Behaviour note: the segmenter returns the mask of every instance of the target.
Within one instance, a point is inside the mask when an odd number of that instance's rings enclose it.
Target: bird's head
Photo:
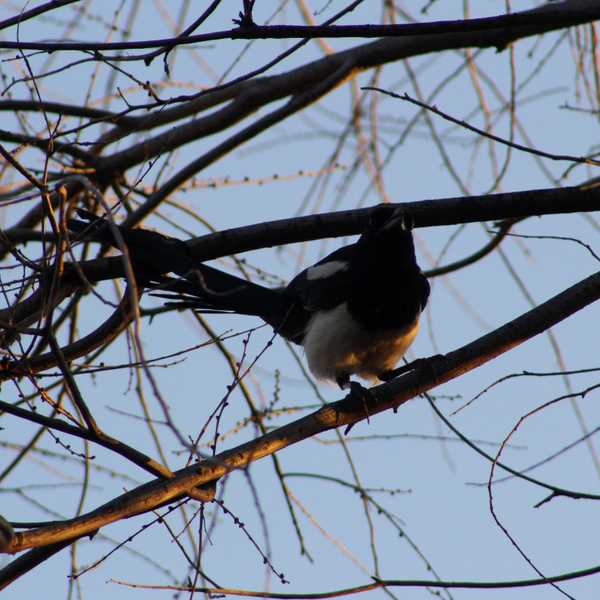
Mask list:
[[[390,228],[399,227],[406,230],[411,230],[413,226],[412,218],[410,214],[402,208],[396,205],[385,204],[381,204],[373,208],[369,216],[369,221],[367,229],[374,230],[380,230],[386,228]]]
[[[415,256],[412,232],[413,221],[410,215],[403,209],[392,205],[383,204],[376,207],[370,215],[369,222],[358,243],[362,251],[373,255],[379,261],[385,261],[386,258],[408,264],[415,264]]]

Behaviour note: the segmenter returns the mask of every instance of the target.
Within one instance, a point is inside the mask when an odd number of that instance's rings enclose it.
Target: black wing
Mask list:
[[[355,283],[350,265],[355,254],[357,247],[356,243],[340,248],[297,275],[288,285],[285,290],[286,294],[299,301],[304,308],[311,312],[331,309],[346,301],[351,294]]]

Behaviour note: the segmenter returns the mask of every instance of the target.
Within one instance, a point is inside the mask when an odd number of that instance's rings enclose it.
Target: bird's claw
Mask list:
[[[366,388],[356,381],[349,381],[348,384],[350,391],[348,397],[360,402],[361,402],[366,416],[367,422],[370,423],[370,417],[368,409],[368,402],[373,402],[377,400],[375,393],[371,389]],[[344,435],[347,435],[356,423],[350,423],[344,431]]]

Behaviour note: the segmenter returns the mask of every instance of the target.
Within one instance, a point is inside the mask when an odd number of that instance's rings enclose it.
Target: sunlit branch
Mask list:
[[[167,481],[154,481],[143,484],[85,515],[27,532],[16,532],[8,551],[12,553],[32,547],[55,543],[90,533],[109,523],[143,513],[183,497],[198,486],[214,482],[227,473],[247,466],[251,463],[327,430],[352,424],[389,409],[396,409],[402,404],[422,393],[434,388],[478,367],[541,333],[600,298],[600,272],[576,284],[542,304],[492,332],[442,357],[430,359],[430,363],[388,383],[371,388],[372,397],[360,400],[351,395],[344,399],[328,404],[311,414],[197,464],[176,471],[173,478]],[[527,478],[557,494],[574,498],[600,499],[597,495],[581,493],[544,484]]]

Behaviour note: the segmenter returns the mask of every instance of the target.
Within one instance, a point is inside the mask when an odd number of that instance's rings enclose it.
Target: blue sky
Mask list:
[[[487,488],[470,484],[487,482],[491,465],[459,442],[414,438],[420,436],[452,436],[423,398],[415,398],[396,413],[384,413],[356,426],[343,446],[333,431],[278,453],[285,473],[315,473],[352,482],[357,475],[364,487],[399,491],[372,494],[395,517],[404,537],[372,508],[369,514],[376,532],[373,542],[360,495],[330,481],[298,476],[287,479],[305,542],[314,562],[303,556],[270,458],[253,464],[248,475],[236,472],[219,484],[226,504],[291,583],[281,587],[267,572],[255,548],[226,515],[219,512],[203,557],[203,569],[222,586],[297,592],[318,592],[367,583],[374,572],[373,543],[382,577],[397,579],[429,578],[428,563],[442,579],[478,581],[529,578],[536,575],[491,517]],[[253,140],[198,175],[199,187],[172,196],[219,230],[297,215],[374,205],[382,200],[363,166],[354,171],[356,137],[342,150],[321,197],[309,193],[335,148],[352,102],[348,83],[306,111]],[[597,262],[584,247],[568,240],[507,238],[499,252],[466,269],[434,280],[430,305],[410,358],[451,351],[508,321],[597,270]],[[578,40],[555,33],[517,43],[513,54],[486,49],[477,55],[477,66],[508,96],[512,59],[516,84],[529,81],[517,97],[516,116],[531,138],[528,142],[517,129],[517,140],[550,152],[584,155],[597,142],[594,117],[563,106],[588,107],[586,80],[574,69]],[[547,492],[513,479],[494,487],[495,513],[529,558],[547,575],[590,567],[597,558],[598,521],[592,503],[560,498],[534,509]],[[452,424],[492,454],[526,412],[571,390],[578,391],[598,382],[595,373],[571,377],[524,377],[501,383],[451,418]],[[169,593],[137,591],[109,582],[113,579],[150,584],[172,583],[148,558],[181,579],[186,574],[184,559],[164,527],[155,524],[79,580],[86,599]],[[232,379],[227,366],[214,347],[198,349],[173,366],[152,370],[179,433],[194,438]],[[389,200],[401,202],[465,195],[446,167],[423,116],[391,156],[383,176]],[[10,520],[49,520],[53,517],[9,489],[32,483],[51,486],[26,492],[47,508],[69,517],[76,511],[83,468],[75,456],[67,461],[36,455],[3,482],[2,514]],[[583,435],[576,410],[591,431],[600,417],[594,391],[574,405],[568,399],[533,415],[512,436],[501,458],[517,470],[538,462]],[[158,456],[128,369],[77,378],[86,399],[107,432]],[[213,43],[179,50],[170,72],[178,87],[166,87],[164,95],[196,91],[235,62],[227,80],[263,64],[291,43],[287,41],[257,41],[236,61],[247,41]],[[261,407],[274,399],[289,411],[266,425],[275,427],[307,413],[295,408],[321,404],[282,340],[275,340],[246,379],[256,401]],[[523,371],[555,371],[560,367],[551,338],[542,335],[472,372],[435,390],[438,408],[448,415],[499,378]],[[447,154],[470,194],[488,193],[495,179],[486,143],[430,114]],[[567,369],[598,367],[598,307],[593,305],[552,329]],[[189,314],[168,314],[141,325],[145,357],[163,356],[207,339]],[[88,512],[149,476],[93,446],[92,481],[83,503]],[[350,240],[338,239],[244,254],[249,264],[287,281],[301,268]],[[101,68],[92,86],[95,63],[77,66],[40,82],[44,99],[74,103],[104,97],[108,71]],[[532,473],[541,480],[583,491],[596,491],[599,476],[587,445],[580,445]],[[11,587],[7,597],[35,598],[43,588],[52,599],[66,594],[69,554],[63,552]],[[573,237],[596,246],[597,223],[580,215],[529,218],[514,230],[525,235]],[[432,100],[442,110],[481,127],[483,122],[472,80],[465,69]],[[513,150],[499,192],[555,186],[533,158]],[[462,53],[448,52],[434,60],[428,55],[409,61],[425,97],[465,60]],[[380,97],[381,154],[400,140],[405,126],[418,113],[414,105]],[[178,15],[179,2],[142,4],[132,35],[135,40],[170,35],[163,10]],[[165,413],[146,379],[140,384],[171,468],[184,466],[187,456],[176,438],[162,423]],[[103,39],[118,2],[92,3],[72,39]],[[420,264],[429,269],[457,230],[450,226],[416,231]],[[440,261],[445,264],[482,247],[492,224],[469,224],[457,235]],[[56,39],[74,13],[66,7],[63,21],[27,22],[19,33],[22,40]],[[177,170],[237,130],[233,129],[188,145],[169,159],[168,169]],[[380,70],[378,86],[416,95],[405,64],[393,63]],[[483,76],[481,86],[499,135],[509,135],[508,116]],[[93,329],[111,309],[89,296],[83,302],[81,334]],[[76,558],[81,567],[95,562],[115,544],[97,539],[79,544]],[[236,390],[223,417],[220,430],[233,429],[248,414],[242,395]],[[259,324],[255,318],[214,316],[209,323],[218,333],[241,331]],[[111,540],[122,541],[155,517],[146,515],[102,529]],[[0,440],[25,444],[36,428],[5,418]],[[278,65],[271,73],[283,72],[321,56],[313,42]],[[201,224],[169,205],[160,210],[195,236],[206,233]],[[160,60],[148,67],[128,62],[125,68],[158,86],[163,76]],[[123,336],[102,359],[107,365],[128,362],[132,348]],[[366,2],[343,23],[377,22],[380,3]],[[266,326],[250,336],[246,362],[260,353],[273,333]],[[591,579],[563,584],[578,599],[593,598],[598,583]],[[433,4],[427,19],[460,17],[461,3]],[[510,591],[510,598],[533,600],[559,594],[547,587]],[[225,3],[206,27],[229,28],[234,4]],[[248,426],[218,444],[222,450],[252,438],[257,432]],[[312,4],[320,23],[342,7],[340,3]],[[185,546],[191,544],[182,530],[185,518],[176,512],[168,521]],[[184,234],[154,216],[144,224],[183,238]],[[558,180],[569,164],[545,160],[544,167]],[[339,390],[321,383],[317,390],[327,402],[341,398]],[[242,335],[226,341],[228,350],[239,359],[243,352]],[[489,15],[504,9],[501,3],[483,2],[472,8]],[[130,100],[143,101],[120,75],[115,82]],[[294,5],[289,2],[277,20],[300,22]],[[574,186],[590,174],[579,166],[563,184]],[[22,62],[3,62],[8,79],[20,76]],[[22,207],[2,209],[2,223],[12,224]],[[336,50],[364,43],[354,39],[329,41]],[[430,596],[426,589],[393,592],[414,599]],[[79,57],[65,54],[53,56],[53,69]],[[452,598],[480,598],[481,592],[453,591]],[[159,160],[143,180],[153,185],[160,166]],[[35,73],[42,70],[46,56],[30,58]],[[14,97],[28,97],[23,83],[12,87]],[[15,13],[12,5],[1,3],[0,18]],[[372,72],[357,75],[357,86],[370,83]],[[16,390],[5,383],[4,400],[16,399]],[[508,150],[496,145],[498,164],[502,165]],[[102,293],[115,300],[112,283],[102,285]],[[507,591],[488,591],[485,598],[506,598]],[[257,8],[257,22],[269,18],[263,5]],[[60,450],[49,436],[39,447]],[[4,449],[1,467],[16,455]],[[96,470],[95,465],[115,470],[113,476]],[[264,534],[261,513],[267,518],[268,540]],[[7,30],[4,39],[15,39],[15,30]],[[232,269],[232,261],[218,261],[225,268]],[[115,96],[111,108],[124,106]],[[188,518],[198,509],[190,502]]]

